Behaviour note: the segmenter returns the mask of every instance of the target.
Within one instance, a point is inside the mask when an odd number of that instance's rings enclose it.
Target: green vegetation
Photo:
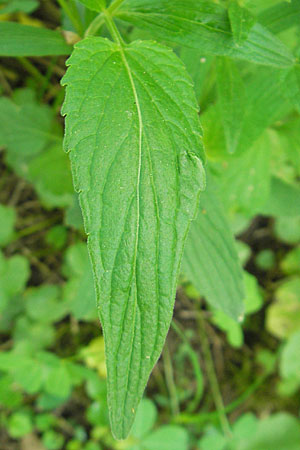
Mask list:
[[[216,0],[0,0],[0,389],[0,450],[300,450],[300,52],[300,1]]]

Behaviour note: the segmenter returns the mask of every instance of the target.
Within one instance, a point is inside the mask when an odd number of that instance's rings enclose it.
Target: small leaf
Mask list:
[[[67,313],[66,308],[66,304],[58,299],[60,293],[58,287],[58,286],[45,284],[41,286],[36,288],[31,288],[26,291],[24,298],[26,310],[27,315],[33,320],[38,321],[42,323],[49,323],[57,321],[61,319]]]
[[[10,436],[16,439],[21,437],[27,434],[32,430],[33,426],[32,421],[30,415],[22,412],[16,412],[9,417],[7,430]]]
[[[49,147],[31,160],[28,164],[26,177],[34,186],[41,200],[42,204],[49,208],[59,207],[61,208],[72,204],[74,191],[73,188],[72,179],[69,161],[62,149],[62,140],[60,144]],[[46,171],[43,169],[47,167]]]
[[[297,272],[300,276],[300,246],[293,248],[290,252],[287,253],[287,254],[283,259],[281,262],[281,267],[282,271],[288,275],[297,274]]]
[[[15,92],[15,97],[13,101],[5,97],[0,97],[0,144],[6,147],[11,156],[14,169],[17,165],[16,160],[18,159],[18,155],[22,155],[22,163],[24,158],[38,154],[48,142],[57,140],[57,136],[52,133],[52,127],[53,113],[49,107],[45,105],[41,105],[37,103],[33,96],[33,92],[27,89],[23,89]]]
[[[198,290],[202,294],[211,305],[223,311],[231,317],[236,320],[243,314],[243,301],[244,295],[242,270],[239,264],[237,253],[232,234],[230,230],[220,203],[216,195],[214,187],[210,178],[208,184],[206,191],[202,194],[200,201],[200,210],[198,215],[191,225],[183,257],[182,270]]]
[[[42,439],[42,441],[45,447],[49,450],[59,450],[63,448],[64,446],[64,436],[60,433],[55,432],[57,431],[52,430],[48,430],[43,434]]]
[[[14,22],[0,22],[0,56],[7,56],[11,57],[20,56],[38,56],[61,55],[69,55],[73,48],[65,42],[63,37],[59,32],[43,28],[24,25]]]
[[[290,337],[283,349],[280,362],[280,372],[282,377],[286,378],[295,377],[300,381],[300,329],[290,336]]]
[[[25,286],[30,274],[29,264],[26,258],[20,255],[15,255],[8,259],[5,259],[0,252],[0,311],[2,312],[5,307],[7,302],[14,296],[22,292]]]
[[[45,389],[47,393],[57,397],[66,398],[70,395],[71,391],[72,385],[71,379],[68,371],[63,362],[60,362],[59,366],[51,368],[47,377],[45,385]]]
[[[131,434],[136,438],[141,439],[150,432],[156,421],[157,417],[157,410],[154,404],[151,400],[147,399],[142,399],[137,412],[135,420],[133,425]]]
[[[161,352],[172,316],[177,279],[184,242],[198,203],[199,194],[204,185],[204,172],[201,160],[203,153],[197,106],[191,82],[182,63],[170,49],[152,42],[138,41],[124,47],[102,38],[89,38],[77,43],[62,84],[67,84],[66,98],[62,114],[67,114],[65,146],[70,155],[76,188],[79,192],[94,274],[100,316],[104,332],[108,373],[108,402],[113,433],[118,438],[126,438],[150,373]]]
[[[189,440],[189,436],[187,430],[181,427],[174,425],[165,425],[153,431],[147,436],[143,440],[143,447],[153,450],[188,450]]]
[[[241,45],[247,39],[251,29],[255,23],[255,19],[247,9],[243,8],[239,5],[238,0],[231,0],[229,4],[228,11],[231,27],[234,39],[237,45]]]
[[[283,242],[291,245],[300,243],[300,215],[293,217],[277,217],[274,228],[275,234],[278,238],[280,240]]]
[[[280,339],[288,338],[292,334],[300,329],[299,325],[300,321],[300,277],[294,277],[283,282],[280,287],[276,291],[275,296],[276,300],[267,308],[266,326],[267,330],[275,336]]]
[[[91,264],[88,255],[87,246],[83,243],[78,243],[68,248],[65,254],[65,258],[64,273],[68,279],[63,290],[65,300],[68,305],[70,310],[76,319],[85,320],[91,320],[97,317],[96,304],[96,300],[93,276]]]
[[[267,215],[271,215],[277,217],[295,217],[300,215],[300,188],[296,185],[285,182],[279,178],[275,177],[271,177],[271,184],[270,195],[266,202],[257,212],[267,216]]]

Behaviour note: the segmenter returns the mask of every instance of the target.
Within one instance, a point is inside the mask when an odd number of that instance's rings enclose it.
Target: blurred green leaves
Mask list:
[[[38,103],[33,90],[27,89],[16,90],[12,100],[5,97],[0,97],[0,144],[7,149],[6,160],[8,164],[17,174],[33,184],[42,202],[46,208],[65,207],[71,204],[73,200],[73,190],[72,181],[68,158],[62,150],[62,129],[55,120],[54,113],[49,106]]]
[[[139,405],[135,421],[128,441],[129,441],[125,448],[128,450],[188,450],[189,440],[188,432],[184,428],[174,425],[164,425],[154,429],[152,429],[155,424],[157,416],[157,411],[155,405],[149,399],[143,399]],[[130,441],[134,441],[131,445]]]
[[[14,228],[16,220],[16,213],[14,209],[14,208],[0,204],[0,221],[1,225],[0,234],[0,247],[6,246],[12,239],[14,235]]]
[[[241,416],[234,425],[232,438],[226,438],[217,430],[213,428],[208,429],[204,436],[199,443],[199,450],[224,450],[228,449],[233,450],[260,450],[269,448],[273,450],[280,450],[284,449],[299,450],[300,426],[298,420],[294,417],[286,413],[277,413],[259,421],[253,414],[249,413]]]
[[[211,305],[223,311],[235,320],[243,315],[243,304],[244,294],[242,278],[242,273],[233,239],[221,204],[218,198],[217,188],[213,183],[213,181],[209,176],[206,191],[201,195],[199,212],[191,225],[183,256],[182,271]]]
[[[34,10],[38,8],[39,4],[38,0],[0,0],[0,14],[9,14],[19,12],[30,13],[34,11]]]

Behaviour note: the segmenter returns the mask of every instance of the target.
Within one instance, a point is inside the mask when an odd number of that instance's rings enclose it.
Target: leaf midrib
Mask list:
[[[127,60],[122,43],[119,42],[118,44],[121,57],[127,72],[132,89],[138,116],[139,128],[138,156],[139,159],[138,164],[138,168],[136,188],[136,202],[137,210],[136,233],[135,245],[134,258],[134,266],[133,275],[132,279],[135,278],[135,291],[134,314],[133,312],[134,319],[132,323],[132,327],[133,331],[130,349],[130,354],[127,373],[126,388],[126,393],[123,405],[123,416],[124,418],[128,392],[128,386],[131,362],[132,358],[133,348],[133,344],[135,337],[136,318],[137,298],[136,268],[137,255],[139,238],[140,214],[140,183],[141,175],[142,153],[142,147],[143,125],[141,109],[137,92],[131,71],[130,67]],[[123,419],[122,426],[123,436],[124,434],[125,423]]]

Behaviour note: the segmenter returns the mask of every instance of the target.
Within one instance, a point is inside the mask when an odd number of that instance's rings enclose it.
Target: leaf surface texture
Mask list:
[[[62,82],[68,85],[63,113],[67,115],[65,148],[70,154],[75,185],[79,192],[94,274],[99,311],[105,337],[108,374],[108,396],[111,424],[116,438],[124,438],[128,433],[149,375],[160,354],[172,317],[178,272],[185,239],[197,206],[199,194],[204,185],[204,173],[202,163],[202,141],[196,101],[191,82],[181,62],[170,49],[152,42],[137,41],[124,48],[103,38],[88,38],[77,44],[69,62],[70,67]]]

